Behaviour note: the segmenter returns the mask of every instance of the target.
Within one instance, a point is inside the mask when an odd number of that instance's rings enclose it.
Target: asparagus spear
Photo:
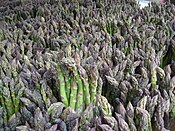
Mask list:
[[[101,77],[98,77],[98,83],[97,90],[97,94],[100,95],[102,94],[102,88],[103,82]]]
[[[3,121],[6,123],[7,121],[7,115],[6,111],[5,111],[6,107],[5,102],[3,95],[3,90],[2,92],[3,87],[3,83],[1,79],[0,82],[0,102],[3,109],[4,110],[2,111],[6,113],[3,113]]]
[[[83,85],[82,81],[79,77],[78,71],[78,67],[77,69],[76,67],[75,74],[74,73],[75,77],[78,87],[77,101],[76,106],[76,111],[81,105],[82,107],[83,101]]]
[[[76,107],[76,101],[77,91],[78,89],[76,81],[74,75],[71,79],[71,87],[70,98],[69,105],[74,111]]]
[[[93,67],[90,74],[90,96],[91,102],[94,102],[97,88],[98,82],[97,84],[98,80],[97,69],[96,67]]]
[[[13,104],[15,113],[18,112],[18,104],[14,102],[16,102],[15,88],[15,83],[13,77],[10,82],[10,94]]]
[[[25,87],[24,84],[20,78],[19,77],[19,81],[18,79],[19,83],[15,85],[15,88],[18,89],[18,93],[17,91],[16,96],[14,104],[17,105],[17,110],[19,110],[20,97],[22,97],[24,90]]]
[[[157,81],[157,75],[156,66],[155,62],[152,62],[151,67],[151,83],[153,88],[155,88]]]
[[[42,98],[45,104],[47,103],[46,88],[47,90],[46,85],[46,84],[47,83],[43,82],[41,84],[41,92]]]
[[[70,93],[70,83],[69,70],[66,68],[65,67],[63,74],[64,74],[65,84],[66,91],[66,95],[68,99],[69,102],[70,97],[69,99]]]
[[[89,86],[88,77],[86,72],[84,68],[80,66],[79,68],[80,74],[81,79],[83,83],[83,89],[84,87],[83,91],[84,97],[83,96],[86,106],[87,107],[90,103],[90,95]]]
[[[64,106],[68,106],[68,100],[66,95],[65,82],[63,74],[61,70],[60,64],[58,64],[58,77],[60,84],[60,94],[62,102],[66,105]]]
[[[89,88],[88,78],[87,74],[85,70],[81,65],[80,63],[80,59],[81,59],[79,54],[76,52],[75,55],[75,60],[77,64],[77,66],[80,76],[82,82],[80,84],[82,83],[83,85],[82,84],[83,88],[82,92],[83,94],[83,99],[85,102],[86,106],[89,105],[90,101],[90,97]]]
[[[6,77],[3,79],[4,85],[2,88],[2,92],[4,99],[7,111],[7,114],[9,118],[14,112],[14,107],[11,95],[9,87],[9,81],[8,77]]]

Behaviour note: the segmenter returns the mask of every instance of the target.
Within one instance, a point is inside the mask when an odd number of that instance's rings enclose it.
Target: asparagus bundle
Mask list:
[[[89,77],[86,73],[86,70],[80,65],[80,61],[77,61],[77,64],[76,62],[73,58],[69,57],[68,58],[64,58],[60,61],[70,70],[70,76],[67,77],[69,77],[67,80],[70,78],[69,84],[64,81],[60,81],[64,78],[68,76],[63,76],[64,73],[58,72],[60,84],[60,93],[65,93],[61,95],[63,103],[68,107],[69,105],[72,109],[77,110],[80,108],[82,108],[79,110],[82,110],[86,108],[91,102],[94,102],[95,97],[98,84],[98,78],[97,69],[96,72],[92,70],[92,71],[89,75]],[[79,56],[76,53],[75,58],[77,60]],[[67,92],[70,92],[69,95],[64,94]],[[68,87],[67,86],[70,86],[70,88]],[[58,70],[60,70],[59,68]],[[66,88],[65,86],[66,85]]]

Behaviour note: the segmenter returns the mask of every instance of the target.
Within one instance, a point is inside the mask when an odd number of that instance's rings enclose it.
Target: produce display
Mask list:
[[[12,0],[0,6],[0,131],[69,131],[150,131],[158,131],[175,130],[174,125],[171,121],[175,120],[175,6],[167,2],[160,5],[152,3],[147,7],[141,9],[137,1],[133,0],[29,0]]]

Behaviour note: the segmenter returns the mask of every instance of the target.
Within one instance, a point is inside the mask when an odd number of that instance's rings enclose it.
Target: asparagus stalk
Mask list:
[[[155,88],[157,81],[157,75],[156,66],[155,62],[152,62],[151,67],[151,83],[153,88]]]
[[[74,75],[71,79],[71,87],[70,98],[69,105],[74,111],[76,107],[76,101],[77,91],[78,89],[76,81]]]
[[[15,87],[15,83],[13,77],[10,82],[10,94],[13,104],[15,113],[18,112],[18,104],[16,102]]]
[[[6,123],[7,123],[7,114],[6,113],[5,111],[6,107],[5,102],[3,95],[3,90],[2,92],[3,87],[3,83],[1,79],[0,82],[0,102],[3,109],[4,114],[3,112],[3,121]]]
[[[102,93],[102,88],[103,82],[101,77],[98,77],[98,82],[97,91],[96,91],[98,95],[101,95]]]
[[[4,114],[3,113],[3,107],[0,106],[0,119],[1,117],[0,122],[0,128],[2,128],[4,123],[3,118]]]
[[[83,88],[84,99],[86,106],[87,107],[90,103],[90,95],[89,86],[88,77],[85,70],[80,66],[79,69],[81,75],[80,76],[83,83],[83,86],[84,90]]]
[[[70,97],[69,99],[70,93],[70,82],[69,71],[65,69],[63,73],[64,74],[65,84],[66,91],[66,95],[68,99],[69,102]]]
[[[90,79],[90,96],[91,102],[94,102],[97,88],[98,82],[97,68],[95,67],[91,70]]]
[[[9,117],[14,113],[14,109],[13,100],[12,101],[13,97],[14,96],[11,96],[10,88],[8,87],[10,87],[9,82],[9,78],[7,77],[6,76],[3,80],[4,85],[2,87],[2,94],[4,99],[5,105],[7,112],[7,116]]]
[[[8,118],[9,117],[14,113],[14,109],[12,99],[10,97],[10,92],[8,88],[7,87],[3,87],[3,94],[6,107],[7,111]]]
[[[82,107],[83,101],[83,85],[82,81],[79,76],[78,72],[78,68],[76,68],[75,73],[75,75],[74,73],[75,77],[78,87],[77,101],[76,106],[76,111],[81,105]]]
[[[14,104],[15,102],[15,105],[18,105],[18,111],[19,109],[20,97],[22,97],[24,90],[25,87],[24,84],[21,79],[19,79],[19,83],[15,85],[15,88],[19,89],[16,96],[15,100]]]
[[[82,79],[80,79],[79,75],[79,71],[81,75],[81,68],[82,70],[80,63],[80,56],[76,51],[74,58],[75,56],[75,60],[77,67],[76,65],[75,71],[75,75],[74,73],[78,86],[78,95],[77,99],[76,110],[80,107],[83,107],[82,103],[83,105],[83,90],[84,86],[83,88],[83,83]]]
[[[66,95],[65,82],[63,74],[61,70],[60,64],[58,64],[58,77],[60,84],[60,94],[62,102],[66,105],[64,106],[68,106],[68,99]]]
[[[47,104],[47,100],[46,89],[46,84],[47,83],[43,82],[41,84],[41,92],[42,98],[45,104]]]

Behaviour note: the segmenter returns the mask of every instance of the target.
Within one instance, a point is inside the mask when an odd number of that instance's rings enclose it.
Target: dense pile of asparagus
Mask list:
[[[31,130],[42,131],[46,130],[50,131],[63,130],[98,130],[107,131],[112,130],[119,131],[165,130],[173,128],[169,121],[175,117],[175,24],[175,7],[169,3],[158,5],[153,3],[148,7],[141,9],[135,0],[79,0],[75,1],[71,0],[29,1],[10,1],[6,6],[0,7],[0,130]]]

